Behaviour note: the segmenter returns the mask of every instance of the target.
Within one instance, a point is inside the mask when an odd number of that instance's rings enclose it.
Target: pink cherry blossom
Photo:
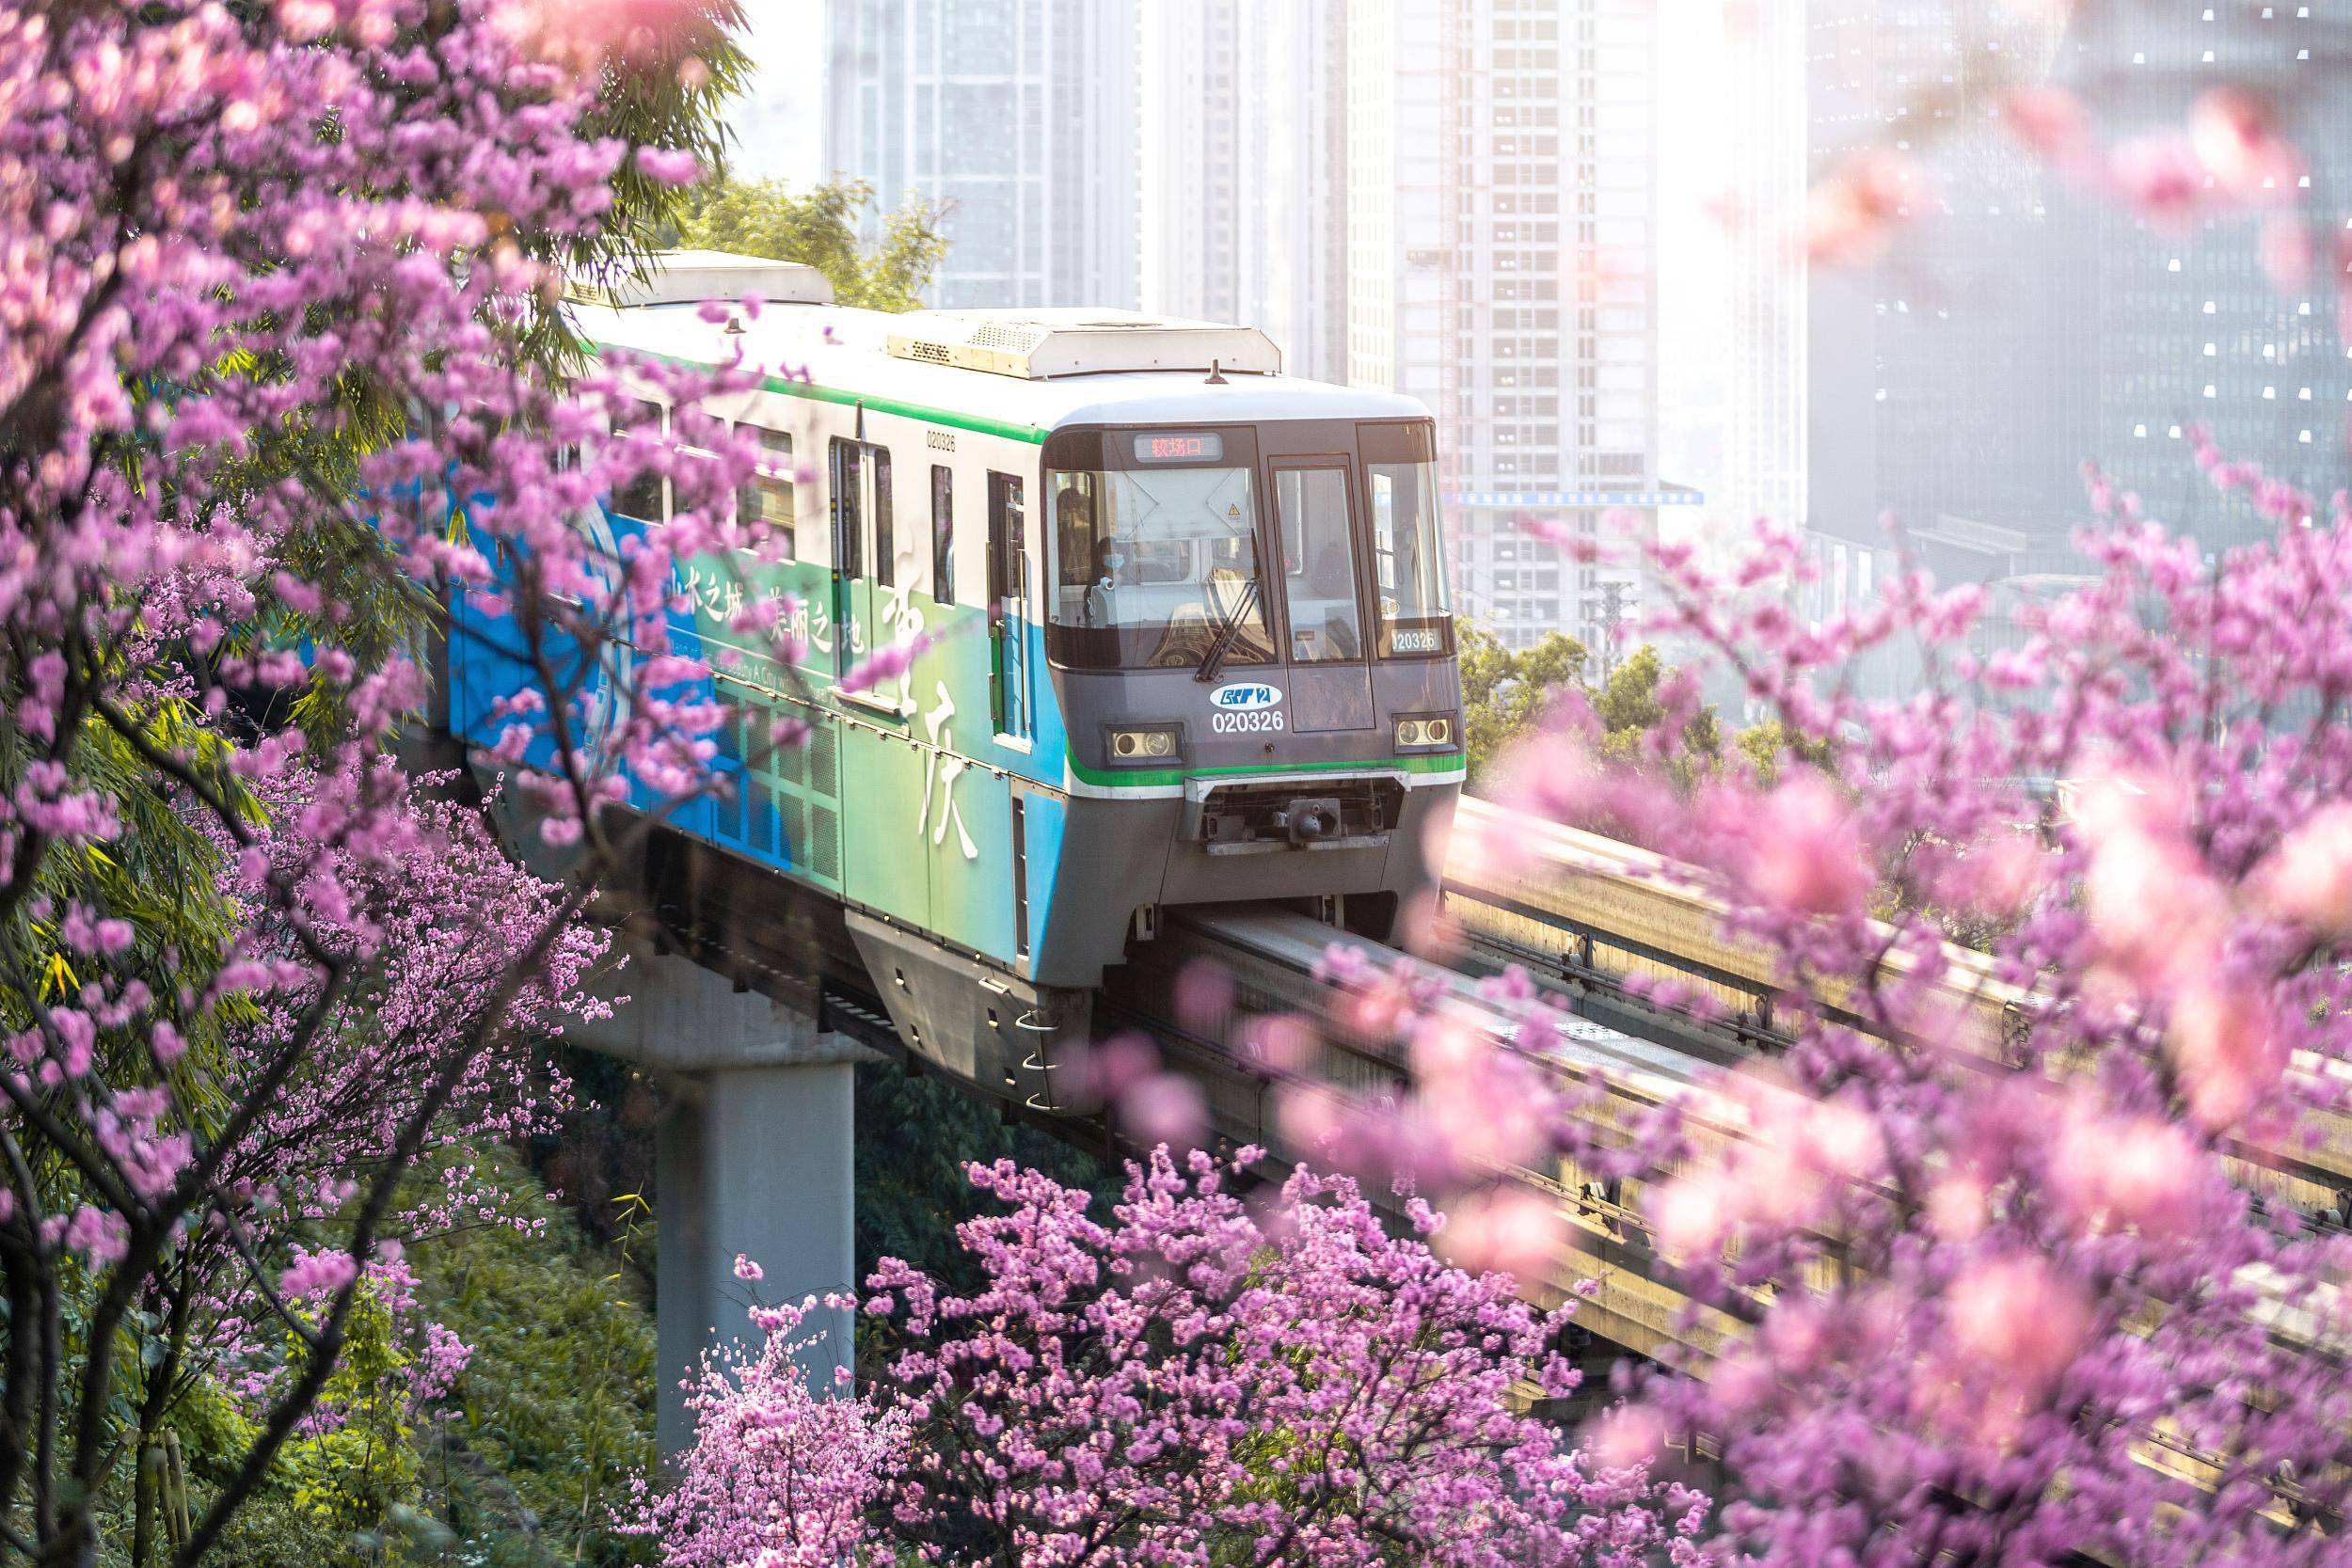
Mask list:
[[[678,157],[606,135],[602,42],[549,43],[522,7],[363,0],[29,6],[0,0],[0,672],[12,762],[0,800],[0,952],[15,999],[0,1069],[16,1167],[0,1229],[9,1299],[78,1323],[76,1342],[9,1359],[7,1408],[40,1411],[62,1442],[0,1442],[0,1510],[40,1560],[81,1563],[132,1548],[106,1538],[167,1404],[147,1391],[208,1386],[230,1403],[182,1557],[203,1559],[294,1437],[324,1431],[319,1400],[362,1298],[390,1313],[412,1403],[439,1397],[465,1349],[417,1313],[399,1243],[476,1217],[504,1223],[504,1194],[466,1150],[544,1132],[570,1094],[544,1042],[599,1007],[582,985],[605,941],[579,917],[616,857],[608,810],[634,777],[659,810],[711,790],[707,671],[668,645],[678,562],[758,546],[723,507],[752,458],[698,404],[741,379],[665,366],[559,368],[543,352],[564,280],[540,259],[618,249],[616,187],[691,173]],[[518,872],[452,776],[404,770],[395,747],[423,731],[422,604],[463,604],[468,625],[535,666],[609,674],[619,693],[557,673],[502,710],[516,732],[508,786],[581,847],[576,879],[559,886]],[[651,390],[713,463],[674,477],[682,515],[615,552],[575,525],[598,494],[674,459],[604,432],[618,403]],[[254,692],[303,702],[301,727],[239,710]],[[630,28],[657,54],[679,40],[650,10]],[[494,555],[515,568],[491,594]]]
[[[1399,1555],[1435,1565],[1702,1563],[1703,1498],[1648,1476],[1656,1441],[1612,1443],[1588,1461],[1555,1426],[1524,1411],[1520,1389],[1565,1397],[1578,1377],[1549,1348],[1567,1314],[1541,1315],[1516,1300],[1508,1275],[1476,1276],[1444,1264],[1416,1237],[1392,1235],[1352,1183],[1295,1172],[1270,1202],[1247,1203],[1230,1185],[1259,1155],[1250,1148],[1227,1166],[1201,1153],[1131,1165],[1122,1201],[1107,1221],[1088,1216],[1086,1196],[1005,1164],[972,1173],[999,1207],[960,1228],[985,1281],[973,1296],[951,1295],[908,1264],[886,1259],[868,1286],[867,1310],[884,1319],[899,1348],[871,1387],[853,1398],[811,1402],[790,1356],[794,1317],[778,1320],[764,1346],[707,1368],[695,1389],[701,1424],[675,1491],[650,1501],[642,1528],[659,1537],[664,1568],[716,1568],[750,1561],[832,1563],[888,1544],[881,1521],[941,1563],[1195,1567],[1236,1560],[1357,1564]],[[1419,1231],[1452,1229],[1422,1205],[1409,1205]]]
[[[2272,916],[2327,935],[2352,935],[2352,802],[2337,802],[2314,812],[2284,837],[2250,878],[2253,898]]]
[[[2306,162],[2280,129],[2276,105],[2265,95],[2240,87],[2221,87],[2201,93],[2190,111],[2189,137],[2198,161],[2213,175],[2222,190],[2241,200],[2258,204],[2291,204]]]
[[[1809,194],[1803,235],[1804,252],[1814,262],[1834,267],[1869,264],[1884,254],[1895,230],[1909,220],[1924,193],[1925,173],[1912,160],[1892,150],[1875,148],[1845,159]]]
[[[1451,1263],[1474,1273],[1499,1273],[1510,1276],[1522,1293],[1537,1295],[1549,1281],[1549,1275],[1567,1231],[1556,1200],[1525,1189],[1504,1188],[1484,1196],[1457,1199],[1438,1239],[1440,1252]]]

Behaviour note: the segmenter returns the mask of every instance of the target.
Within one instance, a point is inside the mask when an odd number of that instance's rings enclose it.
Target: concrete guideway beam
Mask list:
[[[677,1452],[692,1439],[684,1386],[713,1345],[755,1336],[745,1313],[754,1301],[781,1302],[853,1290],[853,1071],[875,1053],[809,1018],[680,958],[640,952],[607,973],[597,989],[615,1003],[613,1016],[572,1031],[574,1043],[622,1058],[658,1074],[668,1102],[657,1132],[659,1435],[664,1452]],[[803,1328],[825,1338],[803,1355],[813,1387],[829,1388],[852,1354],[850,1313],[819,1307]],[[734,1274],[738,1255],[755,1260],[766,1277],[749,1284]]]

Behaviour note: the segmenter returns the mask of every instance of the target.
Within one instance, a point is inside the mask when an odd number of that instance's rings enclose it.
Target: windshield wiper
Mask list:
[[[1254,532],[1251,536],[1253,576],[1220,624],[1195,673],[1195,681],[1204,683],[1216,680],[1247,615],[1257,602],[1261,593],[1263,561],[1259,542]]]

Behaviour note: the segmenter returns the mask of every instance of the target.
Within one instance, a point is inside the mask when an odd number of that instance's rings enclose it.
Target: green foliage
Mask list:
[[[1494,768],[1515,742],[1535,730],[1550,703],[1561,698],[1581,699],[1588,705],[1600,736],[1598,753],[1606,762],[1640,765],[1645,739],[1669,718],[1659,692],[1674,673],[1654,646],[1641,645],[1596,685],[1585,678],[1586,650],[1573,638],[1555,632],[1526,652],[1514,654],[1479,627],[1458,626],[1470,788],[1494,783]],[[1732,734],[1731,747],[1767,785],[1787,759],[1818,765],[1825,759],[1825,748],[1792,749],[1781,724],[1769,721]],[[1685,727],[1684,747],[1671,772],[1674,784],[1686,789],[1726,758],[1724,730],[1713,708],[1702,706]]]
[[[632,1477],[654,1467],[657,1376],[654,1323],[611,1256],[582,1240],[568,1210],[537,1186],[512,1150],[473,1148],[477,1172],[510,1194],[502,1219],[413,1244],[414,1299],[397,1318],[373,1295],[354,1309],[345,1351],[321,1404],[339,1424],[292,1444],[209,1561],[226,1568],[385,1568],[463,1563],[469,1568],[617,1567],[641,1560],[644,1547],[611,1528]],[[210,1382],[199,1382],[175,1402],[168,1420],[190,1455],[191,1490],[201,1503],[249,1449],[255,1434],[248,1418]],[[423,1322],[445,1325],[472,1352],[448,1396],[421,1410],[405,1402],[409,1338]],[[127,1544],[127,1527],[107,1531]]]
[[[301,1471],[282,1458],[269,1471],[206,1560],[208,1568],[281,1568],[292,1563],[307,1568],[338,1568],[363,1560],[361,1549],[349,1533],[333,1528],[323,1513],[300,1501]],[[199,1378],[174,1404],[167,1424],[178,1432],[189,1461],[191,1507],[198,1507],[226,1482],[259,1436],[254,1424],[216,1383]],[[119,1547],[132,1539],[127,1521],[106,1530],[104,1539]],[[167,1555],[159,1549],[154,1561]]]
[[[740,0],[684,0],[660,8],[658,24],[637,25],[596,54],[598,112],[582,123],[583,136],[614,136],[631,149],[646,147],[691,151],[706,171],[723,168],[730,134],[725,119],[752,77],[753,65],[738,42],[746,23]],[[560,263],[570,277],[606,286],[622,277],[642,277],[690,203],[689,192],[644,176],[633,156],[623,159],[612,180],[614,204],[612,221],[595,236],[519,235],[527,253]],[[567,363],[577,345],[557,312],[548,311],[534,320],[526,347],[559,363]],[[557,6],[545,13],[559,30],[570,19],[567,8]]]
[[[883,215],[882,238],[870,251],[861,245],[858,232],[864,213],[877,205],[873,187],[865,182],[831,180],[797,196],[782,181],[728,181],[695,188],[676,228],[680,244],[813,265],[826,275],[841,305],[891,311],[913,310],[947,251],[947,242],[938,230],[943,214],[914,196]]]
[[[1006,1158],[1050,1174],[1060,1182],[1091,1190],[1105,1214],[1120,1187],[1117,1170],[1034,1128],[1005,1122],[996,1113],[940,1079],[914,1075],[890,1063],[866,1063],[857,1067],[855,1090],[856,1267],[861,1282],[882,1256],[898,1257],[923,1269],[950,1291],[976,1289],[983,1282],[977,1261],[955,1241],[954,1225],[997,1206],[982,1203],[964,1172],[969,1164]]]
[[[1513,741],[1534,730],[1554,690],[1582,689],[1586,650],[1575,639],[1554,632],[1522,654],[1510,652],[1491,634],[1467,624],[1457,624],[1469,775],[1471,787],[1491,780],[1492,768]]]
[[[295,1504],[331,1531],[350,1535],[382,1528],[396,1505],[406,1502],[419,1476],[403,1373],[411,1363],[397,1338],[392,1311],[374,1289],[363,1285],[348,1315],[343,1348],[316,1408],[324,1428],[290,1446],[286,1462],[293,1474]]]
[[[487,1173],[516,1195],[508,1207],[511,1223],[466,1230],[421,1244],[410,1254],[419,1275],[415,1310],[453,1330],[472,1353],[439,1418],[422,1422],[420,1510],[439,1520],[454,1539],[446,1560],[490,1568],[549,1564],[620,1564],[638,1560],[639,1545],[613,1533],[612,1520],[633,1474],[649,1473],[657,1461],[655,1406],[658,1379],[654,1321],[615,1259],[581,1239],[569,1211],[539,1190],[513,1155],[484,1153],[507,1168]]]

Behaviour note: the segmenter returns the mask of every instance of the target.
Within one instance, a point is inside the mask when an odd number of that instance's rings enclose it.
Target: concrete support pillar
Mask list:
[[[755,1300],[778,1302],[853,1289],[853,1073],[855,1061],[872,1054],[843,1036],[818,1031],[813,1021],[680,958],[639,955],[604,988],[616,1003],[613,1016],[578,1033],[577,1042],[633,1062],[660,1076],[670,1102],[657,1134],[659,1437],[665,1453],[690,1443],[693,1431],[680,1386],[712,1344],[755,1336],[745,1312]],[[803,1330],[827,1336],[803,1358],[817,1387],[832,1386],[834,1369],[850,1361],[850,1313],[819,1308]],[[758,1262],[766,1277],[751,1286],[733,1274],[738,1254]]]
[[[659,1130],[657,1181],[659,1227],[657,1275],[660,1375],[660,1436],[664,1452],[675,1452],[691,1439],[691,1422],[679,1384],[710,1344],[755,1335],[745,1312],[755,1300],[774,1303],[853,1290],[853,1064],[847,1057],[798,1065],[724,1069],[682,1079]],[[814,1386],[830,1387],[835,1367],[850,1364],[850,1314],[819,1307],[802,1330],[826,1337],[803,1355]],[[739,1254],[758,1262],[766,1277],[749,1286],[733,1274]]]

